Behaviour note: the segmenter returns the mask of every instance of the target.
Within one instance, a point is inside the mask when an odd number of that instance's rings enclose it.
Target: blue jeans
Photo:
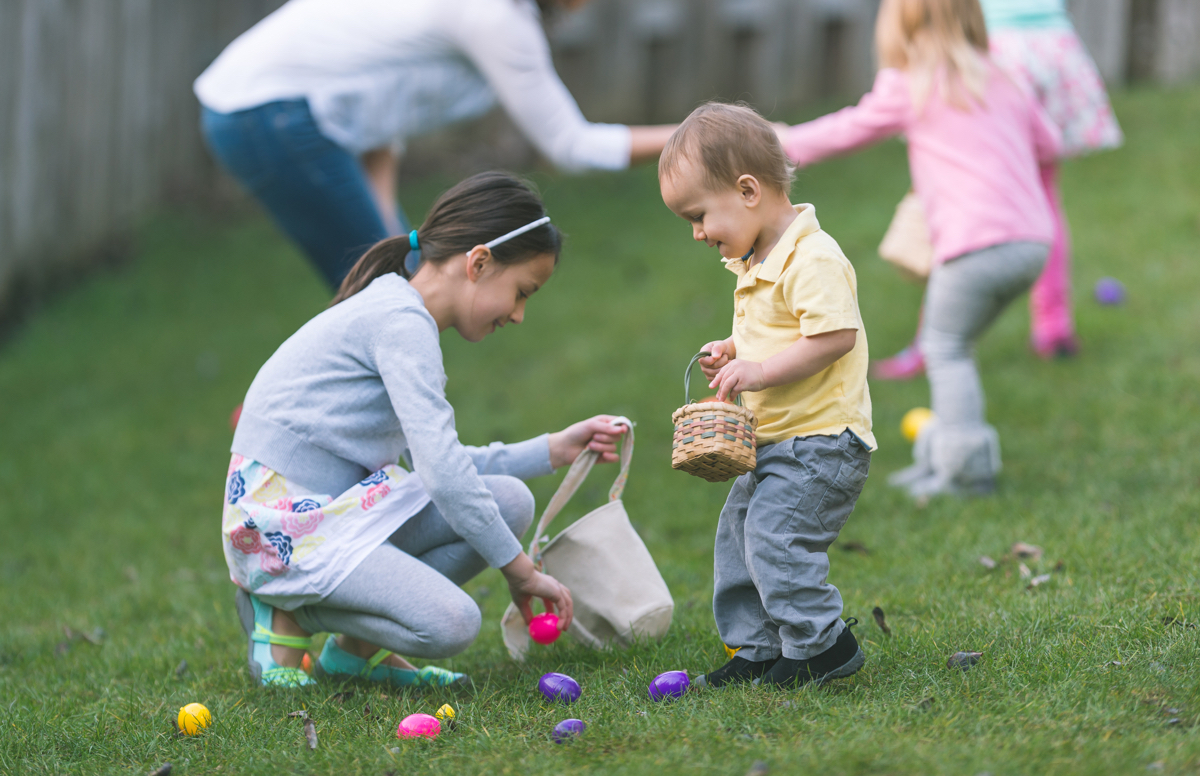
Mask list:
[[[783,656],[792,659],[808,659],[832,647],[842,630],[842,599],[836,587],[828,583],[829,563],[827,551],[851,514],[868,475],[871,453],[848,429],[837,436],[796,437],[758,447],[756,469],[736,478],[719,519],[714,548],[714,613],[719,634],[726,645],[739,649],[738,656],[756,662]]]
[[[306,99],[273,102],[227,115],[202,108],[201,129],[213,156],[265,207],[281,230],[301,247],[331,287],[337,288],[354,263],[375,243],[389,236],[358,158],[323,135],[313,119]],[[397,207],[397,217],[403,231],[409,231],[407,216]]]

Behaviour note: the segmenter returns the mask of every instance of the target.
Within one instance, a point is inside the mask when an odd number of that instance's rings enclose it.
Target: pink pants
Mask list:
[[[1056,344],[1073,338],[1075,333],[1071,301],[1070,268],[1070,243],[1068,226],[1062,209],[1058,188],[1058,164],[1043,165],[1040,170],[1042,182],[1054,218],[1055,232],[1050,252],[1043,270],[1030,291],[1031,338],[1034,348],[1040,352],[1053,348]]]

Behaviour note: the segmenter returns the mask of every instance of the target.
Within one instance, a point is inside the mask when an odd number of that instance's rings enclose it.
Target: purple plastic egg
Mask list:
[[[650,698],[655,701],[660,701],[683,696],[689,687],[690,681],[686,671],[676,670],[659,674],[650,684],[648,689]]]
[[[557,724],[554,728],[551,735],[555,743],[561,744],[581,735],[585,731],[586,727],[585,723],[581,720],[572,718],[564,720]]]
[[[538,685],[539,690],[548,700],[572,703],[578,700],[581,695],[581,689],[579,683],[572,678],[562,673],[551,672],[544,675],[540,679]]]
[[[1095,297],[1098,302],[1104,305],[1119,305],[1124,301],[1125,295],[1125,288],[1121,282],[1111,277],[1106,277],[1098,280],[1095,286]]]

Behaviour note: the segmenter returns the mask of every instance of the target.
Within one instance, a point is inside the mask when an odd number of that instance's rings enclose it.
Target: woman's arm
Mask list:
[[[656,160],[660,155],[667,141],[676,129],[678,125],[653,125],[649,126],[630,126],[631,139],[630,162],[632,164]]]
[[[878,73],[872,89],[857,104],[806,123],[794,126],[785,132],[784,151],[799,166],[806,166],[831,156],[855,150],[903,132],[912,114],[912,105],[907,76],[903,71],[885,68]]]
[[[661,149],[657,135],[661,128],[632,128],[617,124],[589,123],[554,69],[548,42],[536,15],[519,3],[475,3],[464,18],[449,19],[445,29],[453,42],[482,74],[496,93],[500,103],[529,140],[554,164],[566,170],[604,169],[624,169],[634,159],[653,158]]]
[[[379,148],[367,152],[361,155],[360,160],[366,175],[380,215],[389,234],[398,234],[401,229],[396,207],[397,157],[390,148]]]

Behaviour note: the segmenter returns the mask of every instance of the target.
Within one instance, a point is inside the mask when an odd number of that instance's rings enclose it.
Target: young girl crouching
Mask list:
[[[431,666],[418,670],[400,656],[442,659],[470,646],[482,624],[478,606],[459,586],[490,565],[502,569],[514,601],[529,621],[531,598],[541,597],[565,630],[571,624],[572,604],[568,588],[536,569],[517,541],[533,520],[534,498],[521,480],[553,472],[590,447],[612,462],[621,430],[601,415],[521,443],[474,448],[460,444],[447,398],[439,333],[451,327],[474,343],[506,324],[522,322],[527,299],[549,279],[558,261],[562,239],[536,194],[520,181],[503,173],[482,173],[459,184],[440,197],[419,230],[378,243],[354,265],[328,310],[316,316],[280,346],[251,383],[233,441],[223,518],[224,553],[237,591],[237,611],[248,637],[250,674],[264,685],[300,686],[312,681],[299,667],[315,632],[331,632],[317,663],[324,673],[402,685],[446,685],[469,681],[464,675]],[[411,251],[420,251],[420,266],[410,279],[403,266]],[[395,464],[403,458],[411,473]]]

